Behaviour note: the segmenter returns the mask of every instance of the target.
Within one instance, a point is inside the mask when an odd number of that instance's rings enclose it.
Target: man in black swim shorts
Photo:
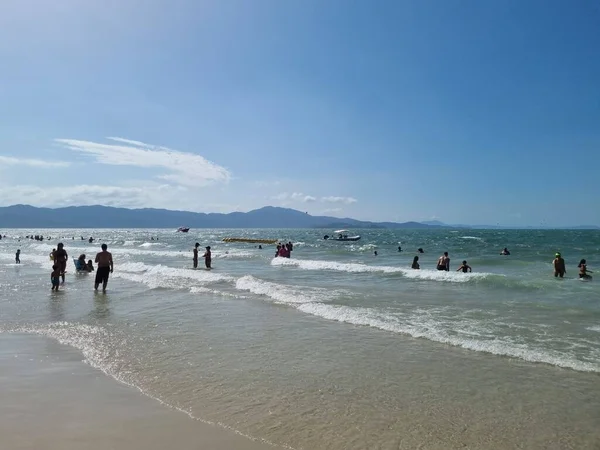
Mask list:
[[[113,273],[113,265],[112,254],[107,251],[107,247],[106,243],[101,245],[102,251],[96,255],[95,261],[98,265],[95,280],[95,285],[94,289],[97,290],[101,282],[103,285],[103,292],[106,292],[106,289],[109,277],[109,273]]]

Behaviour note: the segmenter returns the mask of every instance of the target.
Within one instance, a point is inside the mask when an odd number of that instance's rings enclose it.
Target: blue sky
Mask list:
[[[450,223],[521,225],[600,224],[600,6],[594,1],[475,1],[219,0],[127,0],[81,1],[9,0],[1,4],[0,23],[0,203],[45,206],[100,204],[131,207],[158,207],[210,212],[244,211],[267,205],[286,206],[316,214],[397,221],[438,219]]]

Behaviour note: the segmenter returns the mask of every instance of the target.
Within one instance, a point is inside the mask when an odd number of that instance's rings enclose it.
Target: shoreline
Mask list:
[[[0,401],[0,431],[6,448],[19,449],[44,448],[50,450],[91,449],[160,450],[171,447],[179,449],[208,448],[218,450],[240,449],[247,450],[261,450],[282,448],[246,437],[237,432],[203,422],[144,394],[134,387],[122,383],[83,362],[84,357],[78,350],[47,337],[16,333],[1,333],[0,338],[0,379],[3,385]]]

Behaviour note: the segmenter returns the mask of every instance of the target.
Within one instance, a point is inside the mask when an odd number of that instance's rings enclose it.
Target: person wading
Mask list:
[[[97,270],[95,280],[95,285],[94,289],[97,290],[101,282],[103,286],[103,292],[106,292],[106,289],[109,277],[109,273],[113,273],[113,263],[112,254],[107,251],[107,247],[106,243],[101,245],[102,251],[97,254],[95,260],[97,264]]]

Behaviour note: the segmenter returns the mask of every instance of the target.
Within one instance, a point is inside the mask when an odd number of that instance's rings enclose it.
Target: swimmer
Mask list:
[[[402,249],[400,245],[398,248],[398,252],[402,252]]]
[[[593,273],[592,271],[588,270],[587,269],[587,264],[585,259],[581,259],[580,263],[578,264],[579,272],[579,277],[580,279],[584,279],[591,280],[592,276],[588,275],[588,273]]]
[[[418,253],[423,254],[424,252],[425,251],[421,248],[418,248]]]
[[[554,276],[557,277],[563,278],[566,273],[565,261],[564,260],[559,252],[558,251],[555,255],[555,259],[553,261],[554,272]]]
[[[457,272],[460,271],[464,272],[462,273],[472,272],[472,268],[468,265],[466,260],[464,260],[463,262],[462,260],[462,264],[457,270]]]
[[[89,272],[94,272],[94,268],[92,260],[90,259],[87,264],[85,268],[86,271]]]
[[[510,255],[510,254],[509,250],[505,247],[500,253],[500,255]]]
[[[437,264],[437,270],[442,271],[449,271],[450,263],[450,259],[448,255],[448,252],[444,252],[444,254],[438,259]]]
[[[376,251],[374,251],[374,256],[378,256],[378,252]]]
[[[418,256],[415,256],[413,260],[411,268],[414,269],[420,269],[420,266],[418,262],[419,258]]]

